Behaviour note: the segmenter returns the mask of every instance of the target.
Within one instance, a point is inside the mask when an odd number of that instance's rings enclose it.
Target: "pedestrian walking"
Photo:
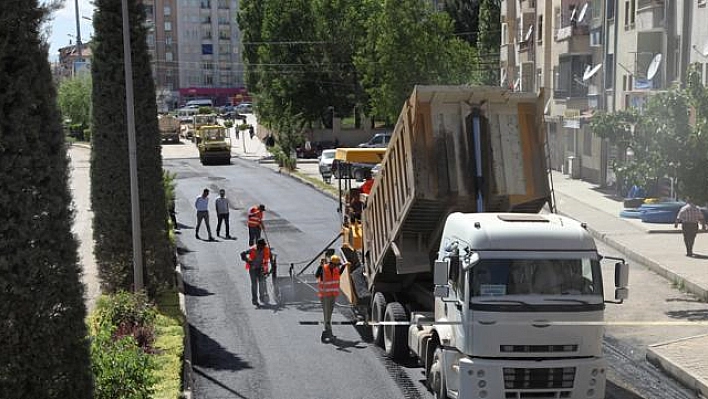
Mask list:
[[[205,188],[201,196],[197,197],[195,203],[195,207],[197,211],[197,223],[195,231],[195,235],[197,239],[200,239],[199,233],[202,221],[204,221],[208,234],[208,241],[214,241],[210,228],[208,208],[208,202],[209,190]]]
[[[269,271],[269,264],[271,256],[270,249],[264,239],[258,239],[256,245],[250,248],[246,257],[246,268],[249,272],[251,287],[252,304],[259,308],[259,298],[261,303],[266,304],[269,302],[266,285],[266,277]]]
[[[700,222],[704,230],[708,227],[704,216],[701,210],[693,203],[691,197],[685,198],[686,204],[680,210],[677,216],[674,226],[676,228],[680,222],[681,223],[684,242],[686,249],[686,256],[693,257],[693,248],[699,225]]]
[[[264,230],[263,219],[264,213],[266,209],[264,205],[260,203],[260,205],[251,207],[248,213],[248,219],[247,223],[249,232],[249,246],[253,246],[261,237],[261,231]]]
[[[215,208],[217,215],[218,222],[216,228],[217,236],[220,236],[220,232],[223,221],[225,230],[225,238],[229,239],[233,238],[230,235],[229,212],[230,204],[229,200],[225,196],[225,189],[220,189],[219,193],[219,197],[215,201]]]
[[[176,207],[175,200],[176,199],[172,198],[169,201],[169,208],[168,210],[169,214],[172,224],[174,230],[180,230],[176,217]]]
[[[342,264],[340,257],[337,255],[332,255],[328,261],[322,259],[321,263],[315,273],[315,276],[318,282],[318,295],[322,304],[324,319],[324,329],[321,335],[321,342],[324,342],[336,339],[332,332],[331,320],[335,302],[340,290],[339,285],[341,273],[345,270],[346,264]]]

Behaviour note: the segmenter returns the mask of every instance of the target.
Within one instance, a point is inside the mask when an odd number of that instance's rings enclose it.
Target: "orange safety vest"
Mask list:
[[[340,274],[339,267],[332,265],[329,263],[324,265],[323,266],[323,272],[321,277],[318,282],[318,295],[320,298],[325,297],[337,297],[339,293]]]
[[[249,210],[248,219],[248,227],[261,227],[262,223],[263,215],[263,213],[256,205]]]
[[[264,273],[267,273],[270,259],[270,250],[267,245],[263,250],[262,268]],[[250,261],[256,258],[257,254],[257,250],[256,245],[250,248],[248,256],[249,261],[245,265],[246,270],[250,270]]]

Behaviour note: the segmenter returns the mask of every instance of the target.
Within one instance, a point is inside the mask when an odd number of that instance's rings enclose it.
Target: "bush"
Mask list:
[[[229,120],[225,120],[227,121],[224,121],[224,125],[226,128],[230,128],[234,126],[234,122]]]
[[[154,374],[155,364],[151,356],[154,351],[156,310],[147,301],[146,294],[121,292],[108,296],[101,296],[89,321],[92,338],[91,349],[92,369],[95,381],[94,396],[98,399],[126,398],[133,399],[146,399],[151,397],[155,381]]]
[[[154,378],[152,373],[154,367],[151,357],[140,349],[134,338],[128,335],[115,340],[111,329],[103,327],[93,339],[91,345],[92,368],[95,383],[94,392],[94,399],[112,399],[116,398],[129,399],[149,399],[153,392]]]

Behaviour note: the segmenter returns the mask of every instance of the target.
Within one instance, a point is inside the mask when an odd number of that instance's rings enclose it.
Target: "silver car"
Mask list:
[[[332,164],[334,160],[336,152],[336,149],[325,149],[318,158],[319,160],[319,171],[322,176],[323,180],[327,183],[331,182],[332,174]]]

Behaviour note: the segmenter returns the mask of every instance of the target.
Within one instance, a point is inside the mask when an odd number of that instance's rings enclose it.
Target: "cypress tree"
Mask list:
[[[72,200],[68,185],[68,161],[48,56],[48,46],[39,33],[49,11],[35,0],[3,0],[0,19],[0,144],[0,214],[4,220],[0,224],[0,398],[91,398],[93,389],[86,327],[84,320],[86,314],[77,251],[78,244],[71,230],[73,221]]]
[[[499,75],[500,65],[499,56],[501,37],[501,9],[500,0],[480,0],[479,9],[479,14],[477,44],[479,55],[481,81],[485,84],[494,86],[499,84]]]
[[[107,292],[132,288],[133,278],[130,177],[126,112],[121,0],[96,0],[95,4],[92,72],[93,88],[91,182],[92,186],[91,197],[94,214],[93,221],[96,259],[103,290]],[[149,294],[154,295],[162,285],[173,283],[174,262],[168,236],[167,213],[163,183],[160,139],[157,121],[157,110],[155,92],[146,40],[145,14],[137,0],[128,0],[134,87],[134,105],[141,220],[144,278]]]

